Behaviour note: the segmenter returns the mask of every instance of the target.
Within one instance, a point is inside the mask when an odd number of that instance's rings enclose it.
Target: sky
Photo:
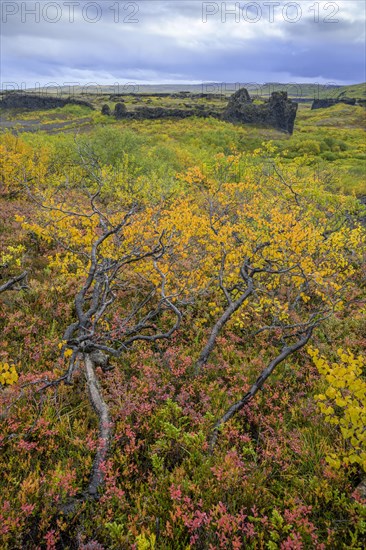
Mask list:
[[[275,82],[290,83],[351,84],[365,81],[365,25],[366,3],[362,0],[318,0],[235,2],[206,2],[199,0],[99,0],[95,1],[71,0],[40,0],[36,1],[1,0],[1,89],[55,85],[117,84],[196,83],[212,82],[231,83],[256,83]]]

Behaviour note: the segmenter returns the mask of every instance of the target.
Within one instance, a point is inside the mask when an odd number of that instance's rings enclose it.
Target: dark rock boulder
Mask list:
[[[124,97],[126,94],[112,94],[114,95],[110,95],[109,98],[110,101],[115,101],[122,102],[123,104],[124,100],[125,102]]]
[[[343,97],[339,99],[339,101],[348,105],[352,105],[352,106],[356,105],[356,98]]]
[[[101,113],[102,115],[109,116],[111,115],[111,110],[109,106],[110,105],[105,104],[102,106]]]
[[[287,92],[273,92],[267,105],[268,105],[267,123],[273,127],[292,134],[298,106],[298,104],[288,99]]]
[[[246,119],[245,122],[249,122],[248,117],[251,119],[255,111],[255,110],[248,92],[245,88],[241,88],[231,96],[228,102],[224,115],[225,120],[232,122],[239,122],[239,119]]]
[[[356,99],[352,98],[342,97],[343,98],[338,98],[314,99],[311,109],[328,108],[340,103],[348,104],[353,106],[356,105]]]
[[[123,103],[117,103],[115,106],[114,115],[116,119],[119,119],[126,118],[127,110],[126,105]]]
[[[273,127],[279,130],[292,134],[298,106],[296,103],[288,99],[287,92],[273,92],[269,100],[261,104],[254,104],[251,99],[248,92],[245,88],[242,88],[230,97],[227,107],[224,112],[223,119],[229,122],[236,123],[248,123]]]
[[[0,102],[0,108],[7,109],[18,109],[34,111],[39,110],[47,110],[65,106],[70,104],[75,105],[84,106],[94,110],[94,107],[89,102],[72,98],[63,99],[55,96],[46,96],[41,94],[23,93],[25,94],[15,93],[8,93]]]
[[[311,108],[312,110],[322,108],[328,108],[335,105],[337,102],[337,100],[335,99],[314,99],[313,103]]]

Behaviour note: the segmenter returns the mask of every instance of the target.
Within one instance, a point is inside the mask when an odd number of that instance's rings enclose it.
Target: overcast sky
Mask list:
[[[33,1],[1,0],[1,85],[11,82],[32,87],[39,83],[43,86],[51,82],[61,85],[65,83],[85,83],[108,84],[131,82],[142,83],[177,83],[228,82],[255,83],[274,82],[355,83],[365,81],[365,2],[361,0],[314,1],[300,0],[289,2],[279,0],[250,2],[203,2],[199,0],[138,0],[134,1],[102,0],[92,1],[62,0],[58,1],[44,0]]]

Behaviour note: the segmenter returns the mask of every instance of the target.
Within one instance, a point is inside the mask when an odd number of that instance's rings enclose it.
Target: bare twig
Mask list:
[[[23,273],[8,280],[7,282],[0,286],[0,293],[4,292],[8,290],[12,290],[17,291],[28,288],[27,284],[26,283],[26,278],[29,272],[25,271]],[[21,286],[17,286],[19,282]]]

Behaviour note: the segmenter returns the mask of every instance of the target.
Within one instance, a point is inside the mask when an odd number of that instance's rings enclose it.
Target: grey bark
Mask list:
[[[109,450],[111,435],[111,424],[108,406],[104,400],[102,395],[100,386],[95,374],[95,365],[90,354],[84,354],[85,367],[85,371],[90,401],[98,417],[99,427],[99,439],[97,451],[94,459],[91,476],[87,491],[90,496],[96,496],[99,488],[104,484],[104,475],[102,469],[102,465],[105,461]]]

